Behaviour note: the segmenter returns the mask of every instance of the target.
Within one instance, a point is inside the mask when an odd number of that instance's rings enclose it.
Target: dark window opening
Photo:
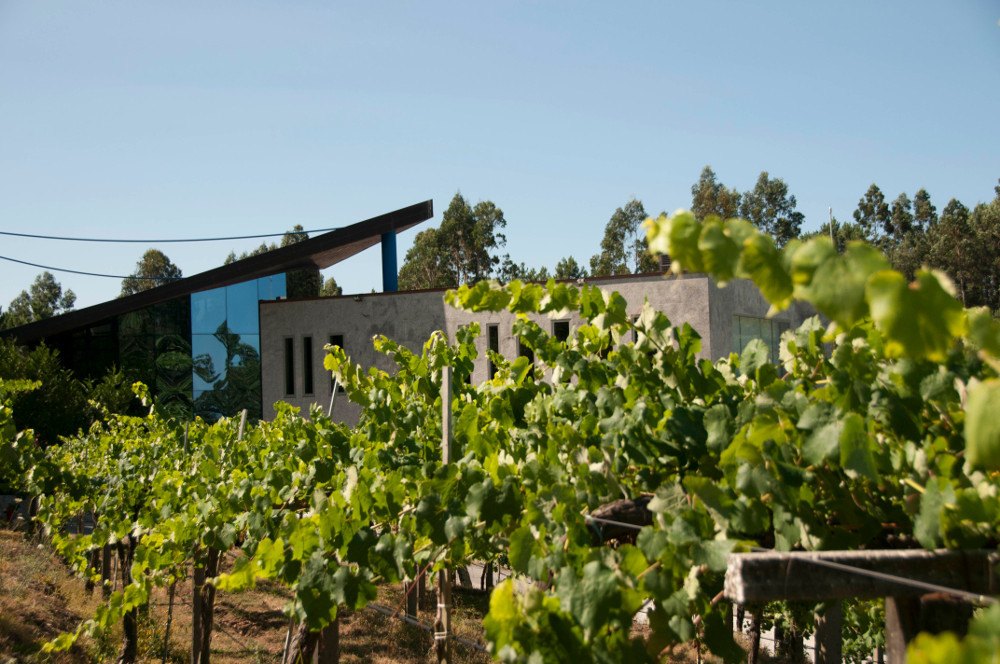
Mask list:
[[[488,347],[490,351],[499,354],[499,325],[489,325],[487,329],[488,333]],[[493,379],[497,371],[497,367],[492,360],[488,358],[487,360],[488,376],[489,379]]]
[[[313,376],[312,337],[303,337],[302,341],[303,373],[303,393],[307,395],[313,394]]]
[[[344,340],[343,335],[329,335],[329,345],[344,348]],[[331,393],[336,382],[331,373],[330,382]],[[345,391],[342,385],[337,384],[337,392],[342,393]]]
[[[565,342],[568,340],[570,332],[570,325],[569,321],[555,321],[553,324],[553,335],[558,341]]]
[[[519,339],[518,342],[518,352],[519,356],[526,357],[530,363],[534,363],[534,354],[531,348],[526,345]]]
[[[295,395],[295,390],[294,352],[294,342],[293,338],[285,338],[284,343],[285,386],[285,395]]]

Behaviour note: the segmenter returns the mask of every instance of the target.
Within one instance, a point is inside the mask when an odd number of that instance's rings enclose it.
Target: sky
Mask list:
[[[507,251],[515,261],[550,268],[567,255],[587,265],[614,210],[636,196],[651,214],[690,206],[692,185],[707,164],[726,186],[748,191],[762,170],[785,180],[811,230],[833,215],[845,221],[873,181],[891,198],[925,187],[940,211],[953,196],[969,206],[992,199],[1000,172],[1000,1],[694,2],[378,2],[104,2],[0,0],[0,230],[38,234],[145,239],[279,233],[299,223],[307,229],[338,227],[432,198],[436,217],[398,237],[400,265],[418,230],[435,225],[457,191],[472,202],[490,199],[506,213]],[[99,245],[0,237],[0,255],[55,267],[123,275],[132,272],[146,244]],[[246,251],[258,242],[157,245],[188,275],[218,266],[231,250]],[[378,247],[326,270],[349,294],[382,289]],[[53,272],[77,296],[77,308],[116,297],[121,281]],[[0,260],[0,306],[5,307],[42,270]]]

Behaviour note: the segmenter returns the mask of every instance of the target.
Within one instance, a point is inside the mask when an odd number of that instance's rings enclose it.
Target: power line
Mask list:
[[[822,566],[844,572],[867,577],[917,589],[951,595],[979,605],[995,604],[999,601],[994,597],[899,576],[815,557],[799,557],[796,561]],[[637,530],[642,530],[644,526],[587,515],[584,515],[585,520]],[[772,549],[757,547],[750,547],[753,552],[781,553]],[[821,551],[811,552],[821,554]]]
[[[148,244],[171,243],[227,241],[249,239],[258,239],[272,237],[280,237],[290,234],[326,232],[340,229],[340,227],[326,228],[263,234],[217,237],[182,238],[164,239],[127,239],[80,237],[45,235],[14,232],[10,231],[0,231],[0,235],[25,238],[62,241],[108,243],[141,243]]]
[[[4,260],[50,271],[63,272],[81,275],[107,278],[122,279],[131,278],[139,280],[164,280],[164,277],[146,277],[134,275],[115,275],[75,270],[66,268],[62,268],[43,265],[0,255],[0,260]]]

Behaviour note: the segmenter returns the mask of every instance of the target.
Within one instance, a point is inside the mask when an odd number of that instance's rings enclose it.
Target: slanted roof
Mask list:
[[[433,216],[433,203],[428,200],[261,254],[249,257],[166,284],[148,290],[0,332],[7,336],[12,336],[22,343],[29,343],[64,332],[89,326],[113,317],[196,292],[212,289],[301,268],[327,268],[379,243],[383,233],[405,231]]]

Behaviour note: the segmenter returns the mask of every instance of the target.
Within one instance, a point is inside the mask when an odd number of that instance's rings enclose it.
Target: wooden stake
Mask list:
[[[842,660],[842,634],[843,604],[841,600],[835,600],[827,603],[826,611],[816,615],[815,654],[815,664],[839,664]]]
[[[451,594],[450,575],[447,570],[440,570],[438,574],[438,585],[437,610],[434,628],[435,649],[438,663],[446,663],[450,661],[450,622]],[[442,371],[442,465],[450,464],[452,437],[451,399],[452,395],[452,371],[450,366],[445,366]]]

